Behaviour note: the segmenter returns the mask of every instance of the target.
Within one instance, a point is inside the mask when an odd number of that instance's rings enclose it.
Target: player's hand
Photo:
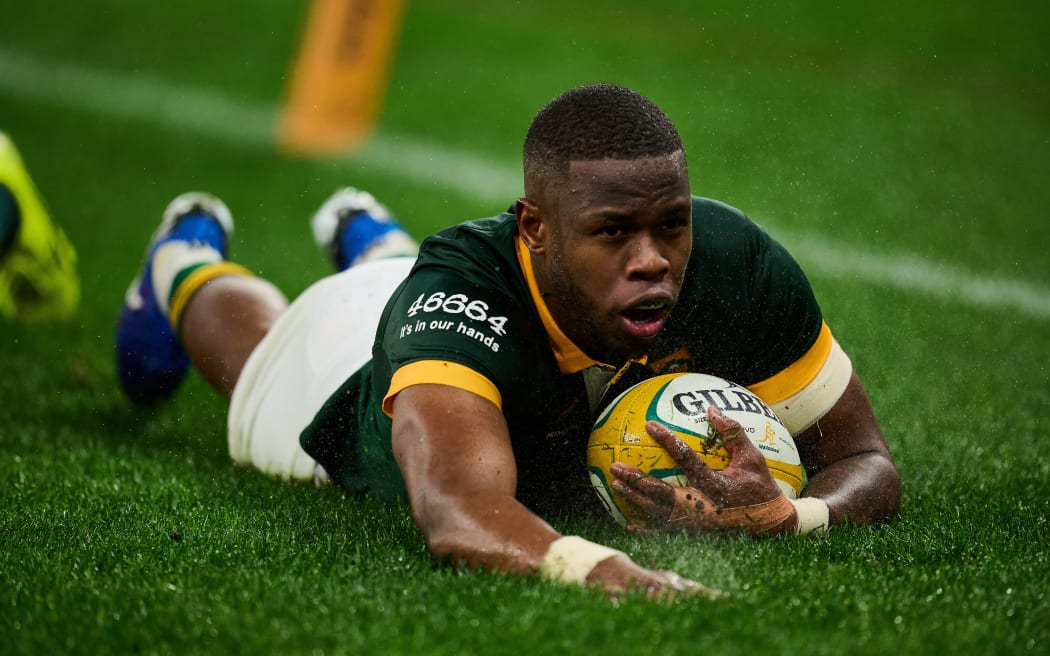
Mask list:
[[[797,513],[793,505],[783,494],[770,473],[761,453],[745,435],[739,423],[727,417],[714,406],[708,406],[707,417],[715,438],[721,440],[730,457],[728,466],[721,472],[710,469],[694,451],[665,426],[657,422],[648,422],[646,428],[650,435],[663,446],[679,465],[688,482],[686,486],[678,487],[649,476],[634,467],[621,463],[613,464],[611,470],[616,479],[612,486],[630,502],[645,512],[657,522],[672,528],[694,533],[717,532],[745,532],[755,535],[772,535],[793,531],[797,522]]]
[[[723,596],[721,592],[707,587],[697,582],[682,577],[673,572],[664,570],[650,570],[639,565],[623,555],[608,558],[598,563],[587,576],[586,584],[602,588],[609,597],[615,601],[623,594],[633,590],[643,591],[649,598],[669,600],[698,596],[714,599]]]

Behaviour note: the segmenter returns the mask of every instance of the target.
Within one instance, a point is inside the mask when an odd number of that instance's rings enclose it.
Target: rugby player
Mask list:
[[[454,225],[417,245],[374,197],[348,187],[332,196],[312,218],[313,234],[340,272],[316,283],[290,304],[274,286],[225,259],[233,221],[224,203],[203,193],[180,195],[166,209],[141,272],[129,290],[117,329],[117,365],[124,391],[138,403],[156,403],[172,395],[192,363],[217,390],[231,398],[227,438],[233,460],[288,479],[329,480],[351,492],[407,500],[432,556],[440,560],[600,587],[612,594],[637,585],[655,595],[713,593],[695,581],[637,564],[623,553],[552,528],[540,513],[577,508],[581,493],[597,508],[584,467],[587,436],[600,402],[646,376],[673,371],[707,372],[746,386],[774,408],[795,437],[809,480],[800,500],[785,499],[749,440],[729,440],[730,464],[723,473],[709,471],[664,428],[650,424],[651,434],[681,460],[690,485],[676,488],[615,464],[616,486],[655,519],[696,533],[734,531],[763,535],[817,531],[845,522],[868,524],[894,516],[900,504],[900,479],[859,377],[829,327],[800,268],[785,250],[743,214],[725,204],[691,195],[684,147],[672,121],[647,98],[617,85],[575,87],[537,113],[524,143],[524,195],[501,215]],[[735,424],[716,412],[711,421],[728,432]]]

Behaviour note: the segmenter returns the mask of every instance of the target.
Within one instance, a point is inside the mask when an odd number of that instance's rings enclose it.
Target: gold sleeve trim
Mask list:
[[[239,264],[223,261],[201,266],[191,272],[178,286],[172,295],[169,306],[169,320],[176,333],[180,334],[182,316],[191,298],[204,284],[217,277],[225,275],[254,276],[249,270]]]
[[[792,434],[797,434],[812,425],[822,417],[838,402],[849,383],[852,375],[852,363],[837,341],[833,340],[832,347],[827,359],[815,378],[799,392],[779,402],[769,403],[770,406]]]
[[[458,363],[436,360],[422,360],[409,363],[401,367],[394,372],[389,388],[383,400],[382,408],[385,414],[391,416],[394,397],[407,387],[420,384],[439,384],[455,387],[471,392],[489,400],[502,410],[502,396],[494,384],[487,378],[473,369]]]
[[[786,368],[769,378],[747,387],[768,404],[778,403],[802,390],[817,376],[827,359],[834,339],[826,322],[822,322],[821,330],[814,344],[803,356]]]

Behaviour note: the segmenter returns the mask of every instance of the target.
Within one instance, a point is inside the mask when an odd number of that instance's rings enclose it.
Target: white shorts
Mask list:
[[[228,418],[228,448],[234,463],[251,465],[265,473],[288,479],[308,480],[313,477],[316,463],[300,446],[299,436],[323,404],[351,374],[368,362],[381,314],[390,295],[405,278],[414,262],[414,258],[394,258],[367,262],[321,280],[304,291],[288,308],[248,358],[232,394]]]

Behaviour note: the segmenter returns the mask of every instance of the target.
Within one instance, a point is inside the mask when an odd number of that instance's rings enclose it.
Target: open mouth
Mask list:
[[[641,337],[650,337],[656,334],[662,326],[669,311],[669,303],[665,300],[659,300],[636,305],[622,312],[621,314],[629,331]]]

